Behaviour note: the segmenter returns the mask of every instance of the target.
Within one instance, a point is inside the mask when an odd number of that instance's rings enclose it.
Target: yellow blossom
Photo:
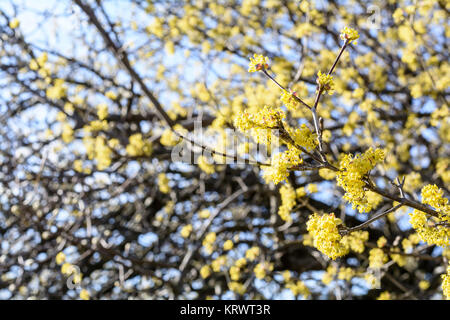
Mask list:
[[[199,212],[199,217],[202,219],[208,219],[210,216],[210,211],[208,209],[204,209]]]
[[[208,174],[212,174],[215,172],[215,168],[214,164],[210,163],[210,161],[204,156],[202,155],[197,158],[197,162],[200,169],[204,172]]]
[[[268,69],[269,67],[268,62],[269,64],[269,62],[268,58],[263,56],[263,55],[254,54],[253,58],[250,58],[250,63],[249,65],[248,72],[255,72],[264,69]]]
[[[190,224],[183,226],[181,229],[180,233],[183,238],[188,238],[192,231],[192,229],[193,229],[191,224]]]
[[[307,228],[308,232],[312,235],[314,247],[331,258],[335,259],[348,253],[348,248],[340,242],[342,238],[339,232],[338,227],[342,222],[341,220],[335,217],[333,213],[329,214],[319,215],[315,213],[309,217],[307,224]]]
[[[129,137],[129,143],[126,147],[126,152],[131,156],[148,156],[151,154],[152,150],[152,146],[150,142],[144,140],[141,133],[137,133],[132,135]]]
[[[102,104],[97,105],[97,114],[99,119],[102,120],[106,119],[108,115],[108,106],[104,103],[100,103]]]
[[[205,279],[209,277],[211,274],[211,268],[207,265],[203,266],[200,270],[200,273],[201,277]]]
[[[382,249],[378,248],[374,248],[370,250],[369,255],[369,267],[375,269],[381,268],[386,262],[387,262],[388,258]]]
[[[410,215],[410,222],[412,226],[416,231],[422,240],[430,244],[435,244],[439,246],[446,247],[450,245],[450,230],[449,226],[450,222],[450,207],[448,204],[448,199],[443,197],[443,190],[434,185],[428,185],[423,187],[421,192],[422,198],[422,203],[427,204],[435,208],[438,212],[438,216],[427,216],[427,214],[419,210],[414,210]]]
[[[19,27],[20,23],[20,22],[17,18],[13,18],[9,23],[9,27],[12,29],[14,29],[18,27]]]
[[[378,297],[377,300],[391,300],[391,296],[389,292],[387,291],[382,292]]]
[[[317,82],[322,90],[326,91],[330,95],[334,94],[333,93],[334,87],[333,77],[331,75],[322,73],[320,70],[317,74]]]
[[[80,292],[80,295],[79,295],[82,300],[88,300],[90,299],[90,295],[88,291],[86,289],[82,289]]]
[[[260,251],[259,247],[252,247],[246,251],[245,256],[249,261],[251,261],[255,260],[258,255],[259,257]]]
[[[284,184],[280,189],[281,201],[281,205],[278,210],[278,214],[284,222],[285,221],[291,221],[292,219],[290,213],[292,209],[295,205],[296,193],[290,184]]]
[[[165,174],[164,173],[160,173],[158,176],[158,185],[159,189],[161,192],[166,194],[170,192],[171,189],[169,185],[169,180]]]
[[[300,103],[296,98],[296,91],[292,92],[285,90],[284,89],[281,95],[281,99],[283,103],[289,110],[294,111],[299,107]]]
[[[310,292],[307,286],[301,281],[299,280],[294,283],[295,282],[293,282],[286,284],[286,288],[290,289],[293,295],[296,296],[301,295],[305,297],[306,298],[310,296]]]
[[[373,204],[368,201],[364,188],[365,184],[363,178],[367,175],[369,171],[373,169],[376,164],[384,159],[385,155],[384,151],[381,149],[375,149],[369,148],[364,154],[353,157],[351,154],[343,156],[340,163],[340,169],[337,174],[337,184],[343,188],[346,192],[343,198],[352,203],[352,208],[357,208],[359,212],[366,212],[372,209]]]
[[[57,264],[61,264],[65,262],[66,257],[64,253],[63,252],[59,252],[56,256],[55,260]]]
[[[223,245],[223,249],[226,251],[228,251],[232,249],[234,245],[232,240],[226,240]]]
[[[349,42],[350,43],[357,44],[357,41],[356,41],[359,37],[359,36],[358,32],[354,29],[348,27],[344,27],[341,31],[341,32],[340,36],[342,40],[348,40]]]

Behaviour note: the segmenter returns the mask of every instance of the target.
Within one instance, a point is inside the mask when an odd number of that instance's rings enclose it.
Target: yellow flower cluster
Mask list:
[[[412,226],[416,231],[422,240],[430,244],[433,244],[444,247],[450,246],[450,207],[448,204],[448,199],[443,197],[443,191],[435,185],[428,185],[423,187],[421,192],[422,198],[422,203],[427,204],[435,208],[438,211],[439,217],[427,217],[427,214],[418,210],[414,210],[410,215],[410,222]]]
[[[198,157],[197,161],[199,168],[203,171],[208,174],[212,174],[215,172],[215,168],[214,164],[210,163],[210,161],[204,156],[202,155]]]
[[[387,291],[382,292],[378,297],[377,300],[391,300],[391,296],[389,292]]]
[[[340,280],[351,281],[351,280],[355,275],[355,271],[351,268],[349,267],[339,268],[338,279]]]
[[[230,267],[229,272],[231,280],[236,281],[238,281],[240,278],[241,274],[241,270],[240,266],[236,265],[234,265]],[[245,262],[245,259],[244,260]]]
[[[348,254],[348,248],[341,242],[342,236],[339,234],[338,225],[342,224],[341,219],[335,217],[334,213],[321,215],[315,213],[309,217],[307,224],[307,229],[313,238],[313,245],[320,251],[334,260],[335,258]]]
[[[296,196],[296,192],[295,191],[290,184],[285,184],[280,188],[281,202],[281,206],[279,207],[278,214],[284,222],[285,221],[291,221],[292,219],[290,213],[292,209],[295,205]]]
[[[387,256],[382,249],[378,248],[374,248],[370,250],[369,255],[369,267],[373,269],[378,269],[382,267],[388,260]]]
[[[259,71],[263,69],[268,69],[269,67],[269,58],[262,55],[254,54],[253,58],[250,58],[249,69],[248,67],[248,72],[254,72]]]
[[[338,257],[348,254],[351,250],[358,253],[362,253],[365,248],[365,243],[369,237],[369,233],[366,231],[356,231],[342,237],[339,232],[339,227],[342,223],[341,219],[335,217],[334,213],[321,215],[315,213],[309,217],[307,224],[307,229],[312,240],[312,245],[326,255],[334,260]],[[311,241],[311,239],[307,239],[308,245]]]
[[[90,299],[90,295],[88,291],[86,289],[82,289],[80,292],[79,297],[80,295],[80,299],[84,300],[88,300]]]
[[[341,32],[340,36],[342,40],[349,40],[349,43],[357,44],[357,41],[356,41],[359,37],[359,33],[354,29],[348,27],[344,27],[341,31]]]
[[[12,19],[9,23],[9,27],[12,29],[15,29],[16,28],[20,25],[20,21],[16,18]]]
[[[213,251],[213,246],[216,240],[216,234],[215,232],[211,232],[207,234],[203,240],[202,244],[205,250],[208,254],[211,254]]]
[[[141,133],[137,133],[132,135],[129,137],[129,143],[126,147],[126,152],[131,156],[148,156],[151,154],[152,150],[152,146],[150,142],[148,141],[144,141]]]
[[[210,267],[208,265],[204,265],[200,270],[200,274],[203,279],[205,279],[210,276],[212,272]]]
[[[294,283],[295,282],[291,282],[286,284],[286,288],[290,289],[293,295],[296,296],[301,295],[306,298],[310,296],[310,292],[308,288],[304,283],[303,281],[299,280],[298,280]]]
[[[72,277],[72,281],[74,284],[78,284],[81,283],[82,277],[82,275],[78,268],[77,268],[72,264],[67,262],[61,265],[61,273],[68,277]]]
[[[259,256],[260,252],[260,251],[259,247],[252,247],[246,251],[245,256],[249,261],[253,261],[254,260]]]
[[[234,292],[240,294],[238,295],[243,295],[245,292],[245,286],[241,283],[234,281],[232,281],[228,283],[228,285],[229,289]]]
[[[186,131],[180,124],[176,124],[173,128],[173,130],[172,129],[168,128],[164,130],[163,134],[161,136],[160,141],[162,145],[170,147],[176,145],[183,139],[180,137],[172,131],[174,130],[180,133],[180,134],[184,134],[187,132]]]
[[[342,238],[341,243],[346,247],[353,251],[358,253],[362,253],[364,251],[365,247],[365,243],[369,238],[369,232],[367,231],[355,231],[343,237]]]
[[[425,280],[421,280],[418,285],[419,285],[419,287],[422,291],[426,291],[430,286],[430,282]]]
[[[46,90],[46,95],[48,98],[53,100],[60,99],[66,96],[67,88],[64,83],[64,79],[55,79],[52,86],[49,86]]]
[[[446,215],[450,214],[450,207],[448,204],[448,199],[443,197],[444,192],[443,191],[443,190],[439,188],[435,185],[428,185],[424,187],[423,187],[421,191],[422,198],[422,202],[431,206],[435,208],[440,212]]]
[[[111,91],[107,91],[105,94],[106,97],[112,100],[116,100],[117,98],[117,94],[115,92]]]
[[[377,242],[377,246],[380,248],[384,247],[387,243],[387,239],[383,236],[379,237],[381,238],[378,238]]]
[[[390,257],[398,266],[402,267],[406,265],[407,261],[405,256],[401,254],[392,253],[391,252]],[[398,248],[394,248],[393,247],[392,252],[400,252],[400,249]]]
[[[73,133],[74,135],[74,131],[69,123],[66,122],[62,124],[62,132],[61,136],[62,140],[66,143],[70,143],[74,138]]]
[[[59,265],[65,262],[66,258],[65,254],[62,252],[60,252],[56,255],[55,260],[58,265]]]
[[[180,231],[181,236],[184,238],[188,238],[192,231],[192,229],[193,229],[191,224],[190,224],[183,226]]]
[[[450,263],[449,266],[447,268],[447,273],[442,275],[442,279],[443,279],[442,283],[443,293],[447,300],[450,300]]]
[[[321,88],[326,91],[329,95],[332,95],[333,94],[334,86],[333,78],[331,75],[322,73],[320,70],[317,74],[318,77],[316,82],[319,84],[320,88]]]
[[[161,173],[158,176],[158,185],[160,192],[165,193],[165,194],[169,193],[171,189],[169,185],[169,180],[166,175],[167,174]]]
[[[47,63],[48,59],[48,53],[44,52],[36,59],[31,59],[29,65],[30,69],[36,71],[38,71],[38,74],[43,77],[47,77],[50,75],[50,71],[49,67]],[[61,79],[57,82],[62,85],[64,83]],[[50,82],[51,80],[50,78],[46,78],[46,82]]]
[[[276,129],[280,127],[281,120],[285,118],[285,113],[279,108],[273,108],[266,105],[263,109],[258,112],[254,114],[250,114],[246,111],[241,112],[235,120],[234,123],[235,126],[242,131],[246,131],[253,128],[268,129]]]
[[[337,175],[337,184],[345,190],[344,200],[345,199],[351,203],[353,208],[357,208],[359,212],[367,212],[371,210],[373,206],[373,203],[369,202],[364,189],[365,183],[363,179],[369,171],[373,169],[377,163],[383,161],[386,153],[381,149],[375,149],[369,148],[364,154],[353,157],[352,154],[345,155],[340,162],[340,169]]]
[[[97,136],[95,140],[95,158],[97,162],[97,169],[99,170],[103,170],[107,168],[111,165],[111,155],[112,151],[110,147],[107,145],[105,137]]]
[[[229,239],[225,241],[223,245],[223,249],[226,251],[227,251],[231,250],[234,246],[234,244],[232,240]]]
[[[273,182],[273,183],[277,184],[282,181],[285,181],[289,175],[289,169],[294,166],[300,164],[304,161],[300,156],[300,152],[292,146],[288,146],[288,150],[284,152],[280,152],[272,156],[271,161],[271,166],[264,167],[263,172],[263,177],[267,183]]]
[[[108,114],[108,106],[104,103],[100,103],[102,104],[97,105],[97,115],[100,120],[105,120],[107,118]]]
[[[273,265],[272,263],[259,263],[254,267],[254,271],[253,269],[256,278],[260,279],[264,279],[266,276],[267,272],[273,271],[274,266]]]
[[[105,120],[96,120],[89,122],[89,124],[84,126],[83,129],[86,132],[93,132],[97,131],[106,130],[108,129],[108,122]]]
[[[210,216],[210,211],[208,209],[204,209],[200,211],[199,214],[198,214],[201,219],[208,219]]]
[[[211,267],[214,272],[220,272],[223,266],[225,266],[227,262],[227,257],[224,255],[220,255],[222,256],[219,256],[211,262]]]
[[[281,95],[281,100],[283,103],[287,108],[288,109],[292,111],[296,111],[300,104],[298,100],[295,98],[296,94],[296,91],[292,92],[285,90],[284,89]]]
[[[308,151],[312,150],[316,147],[317,143],[317,138],[316,134],[311,131],[305,124],[302,124],[300,128],[296,128],[295,130],[288,129],[290,135],[295,142],[297,144],[303,147]]]

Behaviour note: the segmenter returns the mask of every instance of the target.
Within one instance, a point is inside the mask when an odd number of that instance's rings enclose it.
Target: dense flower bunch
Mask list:
[[[388,258],[382,249],[378,248],[374,248],[370,250],[369,255],[369,267],[373,269],[378,269],[382,267],[388,260]]]
[[[213,251],[213,246],[216,240],[216,233],[214,232],[209,232],[205,237],[202,242],[202,244],[205,250],[208,254],[211,254]]]
[[[303,281],[299,280],[295,281],[296,282],[291,281],[286,284],[286,288],[290,289],[293,295],[296,296],[301,295],[305,298],[308,298],[310,295],[310,291],[309,289]]]
[[[317,84],[319,84],[319,88],[323,89],[325,91],[330,95],[334,94],[333,93],[334,87],[333,77],[331,75],[322,73],[320,70],[317,74]]]
[[[242,131],[246,131],[253,128],[268,129],[276,129],[280,127],[281,122],[285,117],[285,113],[279,108],[273,108],[268,106],[264,106],[264,108],[259,112],[254,114],[250,114],[246,111],[241,112],[236,119],[234,123],[236,127]]]
[[[132,135],[129,137],[129,143],[126,148],[127,153],[131,156],[148,156],[151,154],[152,150],[152,146],[150,142],[144,140],[142,135],[141,133],[137,133]]]
[[[272,156],[271,161],[271,166],[268,166],[263,169],[263,177],[267,183],[272,182],[276,184],[286,180],[289,175],[290,168],[300,164],[304,161],[300,156],[300,151],[291,145],[289,145],[288,149],[284,152],[279,152]]]
[[[304,147],[307,151],[310,151],[314,149],[317,145],[317,135],[310,130],[305,124],[301,124],[300,128],[293,129],[287,127],[290,137],[294,140],[294,142],[300,146]]]
[[[353,208],[357,208],[359,212],[369,212],[372,208],[373,204],[368,201],[364,188],[365,184],[364,179],[367,174],[374,168],[376,164],[384,160],[385,152],[381,149],[375,149],[369,148],[364,154],[355,156],[351,154],[344,155],[340,162],[340,168],[337,174],[337,184],[345,190],[344,200],[345,199],[351,203]]]
[[[288,110],[295,111],[296,111],[300,104],[300,103],[296,98],[296,92],[286,91],[288,90],[283,90],[281,96],[281,100]]]
[[[208,174],[213,174],[215,171],[215,167],[213,163],[211,163],[212,159],[211,161],[206,157],[202,155],[197,158],[197,162],[200,169],[204,172]]]
[[[439,188],[435,185],[428,185],[423,187],[421,191],[422,198],[422,202],[429,205],[433,207],[444,215],[450,215],[450,207],[448,204],[448,199],[443,197],[444,193],[442,189]]]
[[[97,106],[97,115],[100,121],[101,120],[105,120],[108,116],[108,108],[107,104],[103,103],[102,103]]]
[[[362,253],[365,249],[365,242],[367,242],[369,238],[369,232],[367,231],[354,231],[348,235],[344,236],[341,241],[344,246],[348,248],[352,251],[358,253]]]
[[[211,274],[212,273],[211,269],[208,265],[204,265],[200,270],[200,274],[203,279],[204,279],[208,278]]]
[[[421,192],[422,198],[422,203],[427,204],[435,208],[438,212],[439,217],[433,217],[427,216],[427,214],[419,210],[414,210],[410,215],[410,223],[419,235],[422,240],[430,244],[435,244],[443,247],[450,246],[450,207],[448,204],[448,199],[443,197],[443,190],[434,185],[428,185],[423,187]]]
[[[171,189],[170,188],[169,184],[169,180],[166,175],[165,173],[160,173],[158,176],[158,184],[159,190],[163,193],[169,193]]]
[[[267,273],[272,271],[274,267],[272,263],[269,263],[265,262],[263,263],[259,263],[255,266],[253,272],[254,270],[255,277],[259,279],[263,279],[266,277]]]
[[[349,42],[350,43],[357,44],[357,41],[356,41],[359,37],[359,33],[354,29],[348,27],[344,27],[341,31],[341,32],[340,36],[342,40],[348,40]]]
[[[186,134],[186,131],[181,125],[177,124],[173,127],[173,130],[169,128],[165,129],[161,136],[160,141],[162,145],[170,147],[176,145],[183,139],[177,135],[174,131],[178,132],[178,133],[183,135]]]
[[[269,58],[262,55],[254,54],[253,58],[250,58],[250,62],[248,70],[248,72],[254,72],[269,68]]]
[[[295,205],[296,196],[296,192],[295,191],[290,184],[285,184],[280,188],[281,202],[281,206],[279,207],[278,214],[284,222],[285,221],[291,221],[292,219],[290,213],[292,209]]]
[[[309,239],[304,243],[307,245],[311,244],[324,254],[333,259],[346,255],[350,252],[350,250],[361,254],[365,249],[365,243],[369,237],[369,233],[366,231],[355,231],[342,237],[339,231],[340,227],[343,227],[341,219],[335,217],[334,213],[321,215],[315,213],[309,217],[307,224],[307,229],[311,238],[312,244]]]
[[[313,238],[313,245],[320,251],[333,259],[345,255],[349,252],[348,247],[341,242],[342,238],[339,232],[338,226],[342,224],[341,219],[335,217],[333,213],[329,214],[319,215],[315,213],[309,217],[307,224],[307,229]]]
[[[183,226],[180,231],[181,236],[184,238],[188,238],[190,235],[193,229],[192,225],[190,224]]]

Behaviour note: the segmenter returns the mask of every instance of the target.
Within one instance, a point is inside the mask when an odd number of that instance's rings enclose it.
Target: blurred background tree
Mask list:
[[[423,201],[422,187],[435,184],[441,193],[435,197],[448,196],[450,123],[448,105],[450,89],[448,1],[360,1],[236,0],[204,1],[86,0],[60,1],[5,0],[0,2],[0,241],[0,299],[236,299],[442,299],[449,290],[450,280],[444,277],[450,256],[450,212]],[[287,114],[284,121],[294,128],[309,128],[314,137],[313,112],[303,105],[287,109],[278,86],[262,72],[248,73],[249,58],[258,53],[269,58],[267,73],[311,107],[315,102],[317,73],[329,71],[343,43],[339,33],[345,25],[359,31],[359,40],[344,51],[333,74],[334,94],[322,95],[316,121],[328,163],[337,169],[345,154],[362,154],[371,147],[384,150],[386,157],[369,173],[375,189],[363,193],[368,209],[360,214],[344,197],[345,191],[336,184],[336,172],[321,166],[311,157],[303,156],[303,165],[290,168],[289,177],[277,185],[261,176],[270,158],[260,159],[248,155],[252,143],[238,143],[230,154],[228,137],[242,111],[262,114],[264,106],[279,107]],[[306,223],[312,214],[334,214],[347,228],[358,228],[358,238],[348,254],[333,260],[318,250]],[[426,239],[411,226],[410,215],[414,210],[441,218],[430,222],[430,228],[440,228],[440,245]],[[191,161],[174,161],[172,151],[183,140],[188,151]],[[248,163],[225,163],[221,153],[227,154],[230,161],[241,155]],[[214,164],[201,152],[213,152]]]

